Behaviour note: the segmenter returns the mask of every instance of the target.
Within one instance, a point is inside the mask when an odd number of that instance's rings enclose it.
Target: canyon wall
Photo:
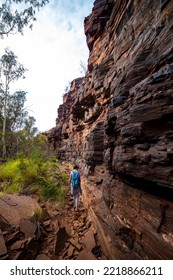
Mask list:
[[[88,70],[84,78],[80,78],[72,81],[70,90],[64,94],[63,104],[59,107],[56,125],[48,136],[49,142],[54,145],[58,159],[78,163],[83,179],[83,198],[97,232],[105,253],[108,259],[173,259],[173,253],[173,1],[165,0],[95,0],[91,14],[84,21],[84,28],[88,47],[90,51],[88,62]]]

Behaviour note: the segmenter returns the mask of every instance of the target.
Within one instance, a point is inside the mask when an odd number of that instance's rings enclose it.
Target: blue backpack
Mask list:
[[[79,172],[77,171],[72,171],[72,182],[71,180],[72,186],[73,188],[77,188],[80,184],[79,177]]]

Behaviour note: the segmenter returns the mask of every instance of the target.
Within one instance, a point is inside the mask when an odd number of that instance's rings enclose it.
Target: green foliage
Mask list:
[[[41,207],[36,207],[33,213],[32,217],[32,221],[36,223],[38,223],[44,218],[43,211]]]
[[[50,157],[50,152],[48,148],[46,136],[39,134],[34,137],[32,134],[32,132],[30,133],[24,129],[22,130],[17,132],[16,134],[19,140],[18,143],[17,155],[18,157],[22,155],[28,158],[29,157],[30,158],[39,164],[40,164],[40,162],[48,160]]]
[[[12,193],[29,194],[36,193],[41,196],[44,200],[48,200],[63,201],[65,193],[65,185],[67,181],[67,175],[63,172],[60,171],[60,166],[54,158],[48,161],[44,161],[42,158],[38,159],[34,158],[26,158],[21,156],[15,160],[11,160],[4,164],[0,166],[0,187],[1,185],[0,191],[7,193]]]
[[[28,112],[24,109],[24,105],[26,100],[26,92],[24,91],[17,91],[13,94],[10,94],[8,97],[7,110],[7,116],[6,126],[8,130],[14,131],[22,127],[25,119],[27,116]]]
[[[4,2],[0,7],[0,37],[4,38],[3,37],[4,35],[13,34],[17,32],[23,34],[23,31],[24,27],[28,26],[32,29],[32,22],[36,21],[36,11],[40,9],[42,7],[50,1],[47,0],[4,0]]]

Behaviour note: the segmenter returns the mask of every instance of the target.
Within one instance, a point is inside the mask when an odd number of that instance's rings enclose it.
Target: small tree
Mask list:
[[[21,90],[19,90],[12,94],[12,95],[10,94],[8,99],[7,116],[6,124],[7,128],[13,131],[20,129],[23,123],[24,118],[27,116],[27,112],[25,108],[24,109],[24,104],[26,100],[26,92]]]
[[[32,22],[36,20],[36,19],[35,15],[37,10],[38,10],[50,1],[48,0],[6,0],[4,2],[0,8],[0,36],[3,38],[4,35],[7,35],[18,32],[22,34],[23,34],[23,30],[25,26],[30,26],[28,27],[32,28]],[[18,9],[14,9],[15,6],[18,6]],[[18,4],[16,5],[13,4]]]
[[[38,129],[34,126],[36,121],[34,117],[30,116],[26,116],[24,120],[23,121],[21,129],[15,132],[15,137],[17,142],[16,149],[17,155],[19,152],[24,154],[27,157],[29,157],[34,148],[35,150],[36,148],[35,142],[36,136],[34,136],[38,133]]]
[[[24,73],[26,70],[22,64],[18,63],[17,56],[15,56],[13,52],[6,48],[5,53],[1,58],[0,61],[0,88],[2,107],[3,115],[2,138],[2,147],[3,151],[2,152],[2,157],[6,159],[6,142],[5,138],[6,134],[7,116],[7,111],[8,105],[10,102],[10,87],[11,83],[18,79],[23,77]]]

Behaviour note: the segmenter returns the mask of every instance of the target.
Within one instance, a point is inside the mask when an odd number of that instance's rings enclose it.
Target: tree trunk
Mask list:
[[[6,83],[6,85],[4,103],[4,115],[3,122],[2,137],[2,156],[4,160],[6,157],[6,126],[7,110],[7,103],[8,87]]]

